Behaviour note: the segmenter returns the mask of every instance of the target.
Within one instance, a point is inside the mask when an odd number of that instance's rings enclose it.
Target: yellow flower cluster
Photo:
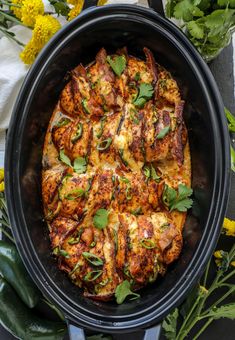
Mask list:
[[[72,3],[74,6],[70,11],[68,14],[68,21],[70,21],[79,15],[83,8],[84,4],[84,0],[69,0],[69,3]]]
[[[16,17],[20,19],[24,25],[31,27],[34,27],[36,20],[36,19],[38,15],[42,15],[44,12],[44,5],[42,1],[43,0],[12,0],[12,4],[20,5],[21,7],[20,8],[12,6],[11,5],[11,9],[16,16]]]
[[[41,49],[49,40],[61,27],[61,26],[57,19],[49,15],[45,15],[45,16],[40,15],[36,17],[35,25],[33,31],[32,37],[31,39],[25,47],[25,49],[21,52],[20,56],[22,60],[25,64],[31,64],[34,60]]]
[[[97,5],[100,6],[102,6],[106,4],[108,0],[98,0],[98,1]]]
[[[231,220],[227,218],[225,218],[223,224],[223,230],[227,236],[231,236],[235,237],[235,221]]]
[[[4,179],[4,169],[2,168],[0,168],[0,192],[3,192],[5,188]]]

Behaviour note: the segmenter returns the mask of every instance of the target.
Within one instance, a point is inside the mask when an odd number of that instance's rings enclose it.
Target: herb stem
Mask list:
[[[14,243],[15,243],[14,239],[13,238],[4,228],[0,227],[0,231]]]
[[[20,5],[11,3],[4,1],[0,1],[0,5],[5,5],[10,7],[10,6],[19,8],[23,7]]]
[[[181,336],[181,334],[184,335],[185,331],[184,329],[188,321],[196,307],[200,299],[200,296],[198,296],[190,310],[183,323],[181,327],[175,340],[179,340],[185,338]]]
[[[3,11],[0,11],[0,14],[5,17],[8,21],[11,21],[17,24],[21,25],[25,27],[26,27],[30,28],[28,26],[24,25],[21,21],[14,17],[10,15]]]
[[[213,319],[214,318],[209,318],[205,324],[204,325],[199,331],[193,338],[193,340],[194,340],[198,339],[200,335],[204,332],[207,327],[212,323]]]
[[[225,293],[222,297],[212,304],[213,305],[209,307],[211,308],[209,308],[202,313],[202,317],[205,318],[203,317],[208,317],[208,313],[215,307],[228,297],[234,290],[235,292],[235,286],[233,287],[226,292],[228,293]]]
[[[9,228],[10,229],[11,229],[10,225],[3,219],[0,219],[0,224],[5,226]]]
[[[235,274],[235,268],[234,270],[224,277],[222,280],[218,281],[218,285],[220,285],[224,282],[228,280],[230,278]]]
[[[5,33],[5,36],[9,38],[10,39],[11,39],[19,44],[19,45],[24,47],[25,45],[9,33],[7,30],[0,28],[0,30],[4,35]]]
[[[210,266],[210,261],[209,261],[206,267],[206,269],[204,275],[203,281],[203,285],[206,289],[207,279],[208,275]]]

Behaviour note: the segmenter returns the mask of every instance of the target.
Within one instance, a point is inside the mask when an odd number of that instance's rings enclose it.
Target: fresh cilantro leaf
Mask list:
[[[74,166],[73,167],[75,172],[79,174],[81,174],[85,172],[86,172],[87,163],[86,162],[85,158],[81,157],[77,157],[74,162]]]
[[[194,17],[200,17],[204,15],[204,12],[199,9],[201,8],[199,8],[195,5],[201,2],[199,1],[184,0],[177,3],[174,8],[174,17],[178,19],[182,19],[186,22],[193,20]]]
[[[67,17],[70,10],[70,9],[66,1],[64,0],[49,0],[50,4],[55,8],[55,12],[59,15],[65,16]]]
[[[153,165],[151,163],[151,177],[154,181],[159,182],[161,178],[162,177],[158,176],[156,171]]]
[[[70,167],[72,167],[71,162],[68,156],[66,155],[65,154],[64,150],[60,150],[59,157],[59,158],[62,162]]]
[[[133,296],[135,297],[131,299],[136,299],[140,297],[140,295],[131,291],[130,287],[130,283],[127,279],[117,286],[117,287],[115,291],[115,295],[116,301],[118,304],[122,304],[128,295],[129,296]]]
[[[165,184],[165,186],[163,194],[163,201],[166,206],[171,210],[169,211],[175,210],[179,210],[177,211],[183,212],[187,211],[187,209],[191,208],[193,202],[191,198],[189,198],[192,194],[193,193],[192,189],[182,184],[181,183],[178,187],[178,192],[174,189]]]
[[[126,59],[124,55],[121,56],[115,56],[113,59],[109,56],[107,56],[107,61],[110,65],[114,72],[119,78],[126,67]]]
[[[166,8],[166,13],[167,17],[172,18],[174,13],[174,8],[178,2],[178,0],[168,0],[166,4],[165,10]]]
[[[177,308],[174,310],[168,315],[165,319],[162,324],[162,328],[164,329],[164,333],[165,337],[169,340],[175,340],[176,338],[177,326],[177,322],[179,314],[179,312]]]
[[[97,210],[93,218],[93,222],[95,227],[99,229],[104,229],[108,224],[108,219],[109,211],[105,209],[102,208]]]
[[[151,84],[145,83],[141,83],[143,84],[140,84],[137,97],[134,99],[133,104],[138,107],[143,107],[147,100],[151,99],[152,96],[154,92],[153,86]]]
[[[162,139],[168,134],[170,130],[170,126],[167,126],[161,130],[160,131],[156,137],[158,139]]]
[[[230,132],[235,132],[235,118],[230,112],[227,108],[225,108],[225,112],[228,122],[228,127]]]
[[[191,21],[187,23],[187,28],[191,36],[197,39],[202,39],[204,36],[204,30],[203,25],[199,25],[199,23],[195,21]]]

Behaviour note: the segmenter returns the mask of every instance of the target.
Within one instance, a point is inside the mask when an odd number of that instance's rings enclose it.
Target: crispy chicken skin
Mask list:
[[[183,118],[184,101],[182,101],[178,85],[169,72],[155,62],[154,56],[148,48],[144,48],[145,61],[129,55],[126,48],[119,49],[115,55],[108,56],[106,51],[103,47],[98,53],[94,62],[86,67],[80,64],[70,72],[70,78],[61,95],[50,122],[45,140],[43,156],[42,190],[45,218],[48,224],[53,254],[57,256],[59,268],[67,273],[69,277],[75,284],[84,289],[84,296],[97,300],[107,301],[113,298],[117,286],[125,280],[131,281],[133,291],[137,290],[155,281],[159,275],[164,275],[168,265],[179,257],[183,245],[182,230],[186,216],[185,212],[171,211],[164,205],[163,196],[165,185],[175,188],[181,183],[190,186],[191,180],[190,154],[187,138],[187,131]],[[94,221],[94,217],[99,209],[108,210],[108,219],[105,228],[98,228]],[[111,66],[122,58],[122,65],[117,68]],[[141,88],[148,92],[141,95]]]

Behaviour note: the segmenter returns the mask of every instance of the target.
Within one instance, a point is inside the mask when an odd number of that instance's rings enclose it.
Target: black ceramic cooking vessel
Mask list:
[[[133,330],[149,328],[159,323],[170,310],[182,301],[202,272],[216,245],[225,211],[228,197],[230,164],[228,135],[222,101],[214,80],[207,66],[181,31],[170,22],[151,10],[129,5],[115,5],[89,9],[61,30],[44,49],[30,70],[19,94],[12,118],[8,134],[5,164],[6,174],[6,194],[10,218],[19,251],[28,270],[38,286],[47,297],[59,306],[71,323],[78,326],[104,332],[129,332]],[[65,74],[81,62],[85,65],[93,60],[100,47],[105,47],[110,54],[121,46],[128,46],[129,53],[143,58],[143,47],[146,46],[152,50],[158,63],[170,71],[177,81],[182,92],[182,96],[186,102],[184,117],[188,128],[192,159],[192,186],[194,190],[194,205],[188,215],[184,233],[184,244],[181,256],[169,269],[165,277],[141,290],[141,299],[118,305],[114,302],[95,302],[83,297],[81,290],[71,283],[65,274],[58,269],[51,252],[47,226],[43,219],[41,192],[41,170],[42,148],[47,126],[54,107],[65,84]]]

